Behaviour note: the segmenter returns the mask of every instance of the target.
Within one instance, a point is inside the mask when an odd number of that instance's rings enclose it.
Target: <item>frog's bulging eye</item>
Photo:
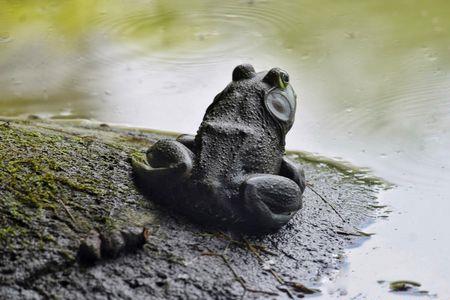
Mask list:
[[[270,113],[279,120],[285,122],[289,122],[292,117],[293,112],[293,108],[287,98],[279,92],[273,91],[267,95],[266,101],[266,105]]]
[[[281,76],[282,80],[286,83],[289,83],[289,75],[286,73],[282,73]]]
[[[275,87],[268,91],[265,96],[264,100],[265,106],[267,110],[272,116],[279,126],[281,130],[281,134],[285,135],[289,131],[293,124],[295,116],[296,106],[296,95],[294,91],[291,86],[287,84],[284,88]],[[286,81],[279,76],[279,82],[284,84]]]

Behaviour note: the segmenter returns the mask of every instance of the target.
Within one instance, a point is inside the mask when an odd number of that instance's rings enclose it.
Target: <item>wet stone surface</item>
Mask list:
[[[49,298],[130,299],[240,299],[243,295],[246,299],[302,297],[316,287],[319,279],[330,274],[341,266],[344,247],[366,238],[357,229],[377,216],[373,208],[381,183],[366,177],[348,168],[314,159],[304,159],[302,153],[290,154],[303,165],[309,185],[304,194],[304,208],[287,225],[277,232],[261,237],[247,236],[200,227],[144,198],[135,188],[131,176],[130,156],[145,151],[153,142],[168,136],[148,131],[114,128],[104,125],[85,122],[10,121],[0,121],[0,258],[0,298],[45,299]],[[79,246],[92,230],[103,232],[118,230],[130,226],[148,228],[148,240],[142,247],[113,258],[102,259],[92,264],[81,264],[77,257]],[[316,191],[339,212],[340,216],[315,193]]]

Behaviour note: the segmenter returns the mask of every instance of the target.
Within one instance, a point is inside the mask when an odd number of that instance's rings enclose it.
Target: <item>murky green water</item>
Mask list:
[[[424,288],[444,298],[450,297],[450,237],[449,233],[450,150],[450,2],[445,0],[371,1],[167,1],[94,1],[90,0],[64,1],[0,1],[0,115],[35,114],[58,117],[79,117],[182,132],[195,132],[206,108],[216,93],[230,81],[232,68],[238,63],[251,62],[258,71],[278,66],[287,70],[300,99],[296,123],[288,138],[288,147],[341,157],[358,165],[370,167],[376,174],[396,184],[397,188],[384,194],[382,200],[393,208],[390,218],[370,226],[367,230],[378,233],[360,247],[349,250],[347,267],[325,286],[326,293],[346,299],[392,299],[385,286],[378,284],[377,280],[411,279],[422,283]]]

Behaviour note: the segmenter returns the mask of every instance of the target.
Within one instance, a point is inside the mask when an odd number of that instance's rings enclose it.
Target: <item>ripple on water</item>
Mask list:
[[[106,34],[124,37],[138,35],[143,33],[143,31],[151,34],[152,30],[158,29],[158,27],[163,27],[167,21],[176,17],[176,12],[172,11],[166,11],[161,13],[150,11],[143,11],[133,11],[125,12],[116,17],[112,17],[107,13],[100,14],[92,20],[92,25],[99,27]]]
[[[443,119],[440,121],[450,121],[450,77],[444,72],[435,72],[429,71],[429,64],[422,59],[420,59],[420,55],[412,55],[403,61],[404,68],[401,67],[387,75],[383,84],[374,85],[366,89],[365,98],[353,103],[351,112],[347,113],[337,112],[330,121],[330,127],[340,131],[343,128],[358,128],[369,131],[374,130],[378,131],[383,130],[389,131],[393,129],[392,126],[398,128],[403,126],[399,121],[404,120],[422,122],[433,113],[437,113]],[[387,121],[381,127],[379,122],[374,122],[374,118],[379,118],[380,116]],[[421,124],[421,130],[426,129],[426,124]],[[347,95],[351,98],[359,99],[353,95]],[[396,60],[396,57],[392,57],[391,60]],[[404,71],[409,73],[405,76]],[[434,131],[435,128],[429,128]],[[374,126],[378,128],[370,128]]]
[[[404,61],[408,66],[408,73],[406,77],[402,69],[389,75],[393,83],[387,81],[380,85],[374,86],[366,91],[366,97],[346,107],[344,111],[336,111],[327,121],[332,134],[346,131],[357,132],[357,136],[365,137],[366,147],[383,149],[386,154],[378,157],[390,163],[380,163],[380,167],[385,167],[389,169],[385,171],[395,176],[398,182],[421,185],[431,188],[440,188],[445,180],[450,181],[450,173],[444,172],[449,165],[443,165],[442,161],[448,161],[438,149],[442,149],[442,143],[446,143],[450,148],[450,141],[444,136],[449,133],[440,132],[440,128],[450,125],[450,76],[444,73],[437,73],[432,71],[429,64],[417,55],[414,55]],[[370,144],[382,142],[384,146]],[[392,137],[390,141],[385,140]],[[401,153],[396,153],[400,149]]]
[[[157,11],[151,7],[147,10],[133,11],[114,18],[106,13],[100,14],[93,22],[104,34],[110,37],[125,37],[140,36],[135,49],[139,55],[146,55],[149,60],[177,65],[207,65],[220,63],[231,57],[244,57],[252,58],[256,50],[264,45],[269,46],[273,44],[274,37],[294,26],[298,21],[293,14],[287,14],[285,9],[279,7],[273,3],[257,3],[227,2],[215,7],[197,8]],[[165,37],[164,33],[170,34],[181,31],[186,34],[182,36]],[[154,46],[157,42],[166,43],[160,51]],[[146,45],[152,45],[151,49],[147,49]],[[174,30],[170,31],[173,25]]]
[[[9,33],[4,32],[0,32],[0,44],[8,43],[12,41],[13,40],[10,36]]]

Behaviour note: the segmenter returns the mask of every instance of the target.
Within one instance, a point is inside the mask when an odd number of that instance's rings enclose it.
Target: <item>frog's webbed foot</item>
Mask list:
[[[306,183],[304,171],[301,166],[301,165],[293,161],[284,155],[283,158],[279,175],[286,177],[292,180],[297,183],[298,187],[299,186],[302,193],[304,192],[306,185]]]
[[[171,185],[180,181],[190,176],[193,163],[193,153],[184,145],[177,141],[165,139],[166,140],[160,140],[148,149],[146,154],[147,162],[132,158],[132,165],[135,177],[138,183],[144,187],[169,188],[167,185]]]
[[[283,176],[267,174],[253,174],[248,177],[241,186],[241,197],[248,212],[249,223],[253,230],[258,231],[268,231],[277,229],[288,222],[302,206],[302,191],[298,184],[292,180]]]

